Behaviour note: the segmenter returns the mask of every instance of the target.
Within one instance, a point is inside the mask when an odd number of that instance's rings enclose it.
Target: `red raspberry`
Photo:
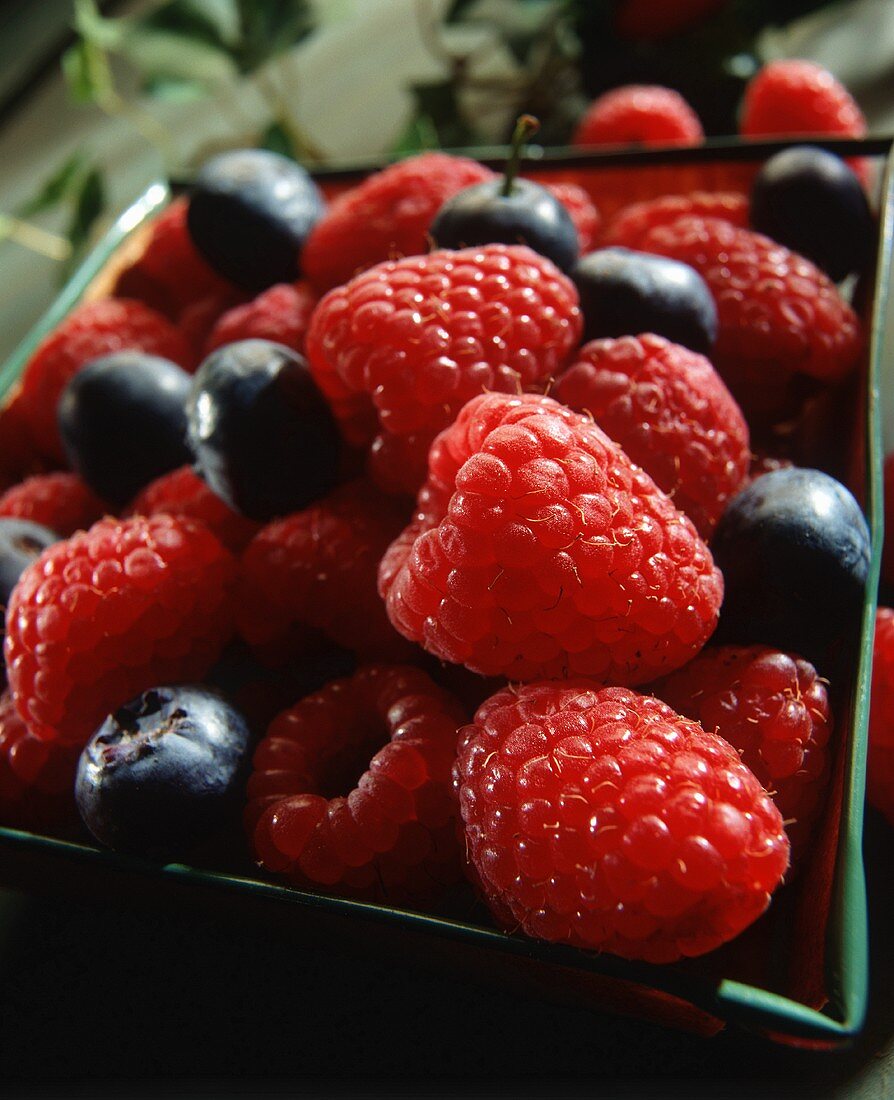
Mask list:
[[[743,486],[751,458],[747,425],[740,409],[706,357],[654,335],[591,341],[578,352],[576,360],[556,381],[551,396],[572,409],[592,415],[599,427],[620,445],[632,461],[643,467],[665,493],[672,497],[676,506],[688,515],[703,538],[708,540],[728,501]]]
[[[227,291],[222,293],[212,294],[199,299],[184,308],[178,319],[178,327],[190,346],[194,350],[196,361],[201,361],[204,357],[205,346],[215,325],[228,312],[245,303],[245,296],[239,293]]]
[[[597,237],[601,223],[601,216],[585,189],[571,182],[544,183],[544,185],[567,210],[573,222],[578,235],[579,250],[582,255],[591,250]]]
[[[194,365],[193,356],[182,334],[163,316],[140,302],[121,299],[102,299],[81,305],[68,315],[34,352],[23,370],[21,396],[22,408],[38,445],[47,456],[62,460],[63,453],[56,420],[56,407],[62,390],[83,364],[95,358],[120,350],[136,350],[166,358],[188,369]]]
[[[336,680],[277,717],[255,753],[246,818],[258,859],[269,869],[299,885],[373,898],[393,904],[427,901],[460,877],[454,802],[450,788],[450,772],[455,753],[456,730],[465,720],[457,703],[419,670],[397,666],[367,666],[348,679]]]
[[[115,292],[118,297],[137,297],[175,319],[186,306],[209,295],[233,293],[233,286],[212,268],[193,245],[186,223],[188,203],[184,197],[175,200],[152,222],[149,237],[142,255],[119,277]]]
[[[237,513],[218,497],[190,467],[184,466],[160,477],[145,487],[132,502],[128,510],[128,515],[150,516],[164,514],[186,517],[201,521],[229,550],[240,552],[260,529],[260,524]]]
[[[778,809],[730,744],[656,700],[619,687],[597,690],[585,681],[561,684],[544,682],[506,688],[487,701],[461,735],[454,780],[459,796],[469,856],[488,902],[530,935],[658,963],[703,954],[730,940],[764,912],[787,867],[789,848]]]
[[[255,537],[242,557],[237,619],[241,635],[265,661],[277,663],[300,654],[312,644],[314,631],[322,631],[329,639],[369,660],[406,660],[412,656],[412,647],[392,628],[376,589],[377,569],[382,556],[406,523],[407,509],[362,480],[345,485],[307,509],[268,524]]]
[[[52,465],[41,453],[36,443],[22,396],[21,386],[17,385],[9,393],[0,410],[0,484],[4,489],[16,485],[25,477],[44,472]]]
[[[7,612],[5,653],[9,684],[17,710],[32,732],[41,739],[83,744],[108,712],[156,684],[199,679],[207,672],[231,634],[232,594],[236,566],[232,557],[203,525],[184,519],[163,515],[122,521],[106,519],[67,540],[51,546],[24,571],[11,596]]]
[[[831,765],[828,743],[833,727],[826,688],[813,666],[803,659],[761,646],[723,646],[705,650],[686,666],[653,686],[654,693],[676,710],[701,723],[705,729],[714,730],[740,753],[743,763],[752,770],[759,781],[770,792],[784,819],[795,862],[805,854],[812,829],[822,808]]]
[[[9,693],[0,694],[0,825],[32,831],[53,831],[77,818],[74,797],[74,781],[81,747],[41,740],[29,732],[16,711]]]
[[[748,475],[742,488],[746,487],[758,478],[764,474],[780,469],[792,467],[793,463],[790,459],[770,455],[762,452],[752,454]]]
[[[674,90],[660,86],[646,85],[626,85],[609,90],[590,104],[578,125],[571,142],[576,146],[643,144],[647,146],[676,145],[697,145],[703,142],[704,134],[698,117],[683,97]]]
[[[749,202],[746,195],[735,192],[694,192],[684,195],[668,195],[624,206],[609,222],[600,238],[600,247],[618,246],[640,251],[644,237],[654,226],[671,224],[681,216],[690,214],[705,217],[718,218],[747,229],[749,214]]]
[[[620,0],[616,8],[614,24],[618,35],[624,38],[658,41],[677,34],[705,20],[724,6],[725,0]]]
[[[349,281],[358,273],[386,260],[426,253],[429,247],[428,230],[443,202],[465,188],[492,178],[495,173],[473,160],[437,152],[429,152],[404,160],[372,175],[358,186],[337,198],[311,232],[302,252],[302,270],[314,287],[322,292]]]
[[[686,663],[703,645],[715,627],[722,596],[722,578],[692,524],[655,485],[592,421],[545,397],[492,394],[474,398],[431,448],[429,481],[419,495],[417,519],[391,547],[380,566],[379,588],[395,628],[435,655],[486,675],[502,675],[518,680],[583,675],[609,683],[638,683]]]
[[[316,303],[316,297],[306,284],[279,284],[269,288],[249,302],[232,308],[217,320],[205,343],[204,350],[205,355],[228,343],[254,338],[269,340],[302,352],[311,315]]]
[[[108,508],[77,475],[67,471],[33,476],[14,486],[0,497],[0,516],[21,518],[45,526],[64,538],[79,530],[86,529],[109,512]]]
[[[866,121],[860,109],[845,87],[827,70],[814,62],[796,59],[784,59],[768,63],[752,78],[746,89],[740,120],[740,134],[751,137],[778,135],[793,136],[826,134],[859,137],[866,133]]]
[[[582,324],[576,288],[551,262],[523,246],[492,245],[457,251],[446,250],[380,265],[327,295],[313,314],[306,348],[316,382],[329,400],[350,444],[372,446],[372,471],[377,482],[388,491],[415,493],[424,479],[428,450],[436,434],[452,422],[466,401],[486,390],[515,393],[556,373],[579,341]]]
[[[867,797],[871,805],[883,814],[894,827],[894,608],[879,606],[876,619],[874,642],[867,768]]]
[[[717,219],[685,216],[669,225],[657,226],[644,237],[642,249],[677,259],[694,267],[705,280],[717,305],[719,328],[712,360],[749,417],[782,414],[796,372],[825,382],[841,379],[857,366],[862,344],[859,320],[832,283],[814,264],[765,236]]]

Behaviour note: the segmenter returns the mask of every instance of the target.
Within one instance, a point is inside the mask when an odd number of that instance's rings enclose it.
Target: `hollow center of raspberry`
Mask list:
[[[368,768],[372,757],[389,739],[389,733],[385,725],[377,715],[358,716],[351,729],[341,729],[336,736],[338,743],[333,743],[330,750],[320,762],[316,777],[316,794],[328,799],[349,795]]]

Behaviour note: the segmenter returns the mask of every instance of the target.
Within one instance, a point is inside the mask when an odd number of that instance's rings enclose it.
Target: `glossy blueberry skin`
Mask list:
[[[584,320],[584,340],[653,333],[703,354],[710,352],[717,335],[717,313],[715,304],[707,285],[698,273],[688,265],[668,258],[618,247],[612,247],[591,252],[580,259],[570,274],[579,292]]]
[[[750,206],[750,221],[753,228],[811,260],[837,282],[866,265],[870,259],[874,238],[873,219],[865,193],[858,179],[845,161],[830,152],[811,146],[797,146],[778,152],[766,162],[754,180]]]
[[[247,149],[223,153],[209,160],[199,172],[190,196],[186,225],[193,243],[217,272],[250,291],[258,292],[276,283],[294,281],[300,276],[300,252],[312,228],[324,212],[325,204],[321,194],[304,168],[284,156],[264,150]]]
[[[821,665],[833,644],[857,626],[870,562],[870,535],[864,515],[851,493],[837,480],[818,470],[792,467],[769,472],[760,477],[730,501],[711,541],[711,551],[724,576],[725,593],[717,639],[744,644],[762,643],[801,655]]]
[[[334,487],[338,475],[340,435],[330,409],[314,383],[306,360],[299,354],[279,344],[263,340],[245,340],[221,347],[205,360],[194,377],[188,405],[189,440],[199,472],[214,492],[240,513],[261,522],[304,508]]]
[[[69,381],[60,398],[57,415],[63,446],[70,465],[99,496],[113,504],[124,505],[148,482],[190,461],[190,454],[186,441],[186,403],[192,379],[184,370],[169,360],[135,351],[124,351],[90,361]]]
[[[87,744],[80,757],[75,786],[76,803],[85,825],[100,843],[117,851],[171,860],[187,855],[193,845],[224,824],[242,801],[250,733],[244,719],[219,694],[201,686],[181,686],[150,689],[109,716]]]
[[[568,211],[547,189],[529,180],[518,179],[513,182],[511,195],[502,195],[503,178],[474,185],[459,192],[444,203],[431,226],[430,234],[439,248],[457,249],[492,243],[525,244],[557,265],[563,272],[571,269],[579,254],[578,235]]]

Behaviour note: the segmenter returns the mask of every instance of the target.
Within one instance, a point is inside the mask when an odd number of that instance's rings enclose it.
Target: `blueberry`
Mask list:
[[[248,149],[223,153],[209,160],[199,172],[189,200],[187,226],[194,244],[215,270],[238,285],[256,293],[276,283],[294,281],[300,276],[300,253],[307,236],[325,210],[323,197],[305,169],[288,158],[269,151]]]
[[[854,628],[860,613],[870,561],[870,537],[866,521],[856,500],[842,484],[819,470],[793,467],[767,472],[730,501],[715,532],[710,548],[724,576],[725,592],[718,634],[724,640],[743,644],[760,643],[798,653],[812,661],[821,663],[833,644]]]
[[[242,716],[216,693],[200,686],[181,686],[150,689],[109,716],[87,744],[80,757],[75,786],[76,803],[85,825],[101,844],[118,851],[164,859],[182,858],[197,843],[236,814],[242,797],[249,740],[248,728]]]
[[[811,260],[837,282],[852,272],[860,271],[870,258],[874,237],[873,219],[866,196],[857,177],[845,162],[834,154],[812,146],[796,146],[777,153],[766,162],[754,180],[751,196],[750,219],[752,227]]]
[[[529,180],[519,179],[514,181],[508,194],[503,193],[504,180],[500,179],[471,186],[457,193],[441,207],[430,229],[430,233],[438,247],[457,248],[495,243],[524,244],[551,260],[562,270],[568,271],[577,259],[579,250],[577,233],[567,209],[545,188]]]
[[[0,613],[7,606],[10,595],[23,571],[49,546],[60,540],[60,536],[44,526],[23,519],[0,517]]]
[[[709,289],[699,274],[688,265],[668,258],[618,247],[612,247],[591,252],[580,259],[570,273],[579,293],[584,320],[584,340],[647,333],[654,333],[703,354],[710,352],[717,333],[717,310]]]
[[[337,483],[341,439],[332,413],[313,381],[305,358],[282,345],[263,340],[245,340],[221,347],[204,361],[194,378],[188,406],[189,437],[198,469],[213,491],[239,512],[260,522],[301,509],[322,496]]]
[[[182,368],[167,360],[135,351],[123,351],[90,361],[66,385],[59,402],[57,414],[63,445],[70,465],[99,496],[113,504],[124,505],[147,483],[191,460],[186,438],[186,403],[192,379]]]

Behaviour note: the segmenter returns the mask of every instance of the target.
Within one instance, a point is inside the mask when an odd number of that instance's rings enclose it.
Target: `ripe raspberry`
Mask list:
[[[0,825],[32,831],[55,831],[59,826],[77,820],[74,798],[74,782],[80,751],[79,747],[41,740],[29,732],[16,711],[9,693],[0,694]]]
[[[744,228],[748,227],[749,203],[746,195],[735,192],[694,192],[684,195],[668,195],[632,204],[621,209],[609,222],[600,239],[600,247],[618,246],[641,251],[643,239],[654,226],[671,224],[683,215],[695,215],[720,219]]]
[[[544,682],[506,688],[487,701],[461,735],[453,782],[458,791],[469,856],[482,885],[486,900],[530,935],[653,962],[667,962],[708,952],[734,937],[764,912],[787,867],[789,848],[778,809],[730,744],[656,700],[619,687],[597,690],[584,680],[565,684]]]
[[[752,78],[746,89],[740,120],[740,134],[750,137],[777,135],[793,136],[826,134],[860,137],[866,133],[866,121],[860,109],[845,87],[828,71],[814,62],[795,59],[784,59],[768,63]]]
[[[894,608],[879,606],[876,619],[874,642],[867,768],[867,797],[870,804],[882,813],[894,826]]]
[[[0,484],[6,489],[18,483],[26,477],[46,471],[52,464],[41,453],[35,441],[22,393],[21,386],[17,385],[11,391],[0,409]]]
[[[686,666],[652,686],[655,693],[670,706],[719,734],[740,753],[742,761],[772,795],[785,823],[795,863],[805,854],[814,824],[821,811],[831,765],[828,743],[833,727],[826,688],[813,666],[803,659],[761,646],[723,646],[705,650]]]
[[[450,788],[450,772],[455,753],[456,730],[465,720],[457,703],[417,669],[381,665],[362,668],[352,678],[334,681],[277,717],[255,753],[246,818],[258,860],[296,884],[395,903],[427,901],[460,877],[454,802]]]
[[[63,537],[68,537],[78,530],[86,529],[109,512],[108,508],[76,474],[66,472],[35,475],[12,487],[0,497],[0,516],[24,519],[46,527]]]
[[[272,341],[302,352],[311,314],[316,303],[316,297],[306,284],[276,284],[249,302],[235,307],[222,315],[216,322],[205,343],[203,354],[207,355],[223,345],[247,339],[258,338]]]
[[[761,452],[752,454],[751,461],[746,481],[741,488],[745,488],[764,474],[780,469],[793,467],[793,463],[790,459],[771,455]]]
[[[430,152],[409,158],[372,175],[358,186],[337,198],[311,232],[302,252],[302,270],[313,286],[323,292],[347,282],[360,272],[386,260],[426,253],[429,246],[427,232],[437,212],[446,200],[465,188],[492,178],[495,173],[473,160],[437,152]]]
[[[279,663],[307,649],[316,630],[366,660],[407,660],[412,656],[412,647],[392,628],[376,589],[377,569],[382,556],[406,523],[407,509],[362,480],[346,484],[307,509],[268,524],[256,536],[242,556],[237,621],[242,637],[268,662]]]
[[[209,295],[231,293],[233,289],[230,283],[213,270],[193,245],[186,226],[187,199],[175,199],[152,223],[149,238],[142,254],[119,278],[115,291],[117,297],[138,297],[175,320],[186,306]]]
[[[831,281],[809,261],[760,234],[715,219],[686,216],[669,225],[654,227],[644,238],[642,248],[687,263],[702,275],[713,296],[718,310],[718,334],[712,360],[751,421],[751,413],[766,416],[782,410],[796,372],[823,381],[838,381],[857,366],[862,344],[859,320]]]
[[[389,491],[415,493],[424,479],[428,450],[436,434],[452,422],[466,401],[486,390],[515,393],[556,373],[578,342],[582,325],[576,288],[550,261],[521,246],[493,245],[457,251],[443,250],[378,266],[327,295],[314,312],[307,341],[307,353],[316,382],[331,404],[349,444],[372,445],[372,472],[379,485]]]
[[[571,182],[544,183],[544,185],[567,210],[577,231],[580,255],[590,251],[595,243],[601,224],[601,216],[585,189]]]
[[[18,713],[37,738],[83,744],[108,712],[154,685],[199,679],[207,672],[230,635],[235,562],[206,527],[191,520],[164,515],[120,521],[106,518],[87,531],[48,548],[22,575],[11,596],[7,612],[5,652],[9,684]]]
[[[120,350],[136,350],[166,358],[187,369],[194,366],[193,356],[182,334],[162,315],[137,301],[118,299],[102,299],[79,306],[40,344],[23,369],[21,395],[22,409],[38,445],[47,456],[62,461],[63,454],[56,421],[56,405],[66,384],[87,361]]]
[[[164,514],[186,517],[200,521],[231,551],[240,552],[260,529],[260,524],[237,513],[218,497],[190,467],[184,466],[160,477],[145,487],[130,504],[127,515],[149,516]]]
[[[429,481],[419,494],[417,519],[390,548],[380,567],[379,588],[395,628],[435,655],[483,674],[522,680],[580,675],[611,683],[638,683],[682,665],[702,647],[715,627],[722,596],[722,578],[692,524],[636,465],[590,420],[545,397],[490,394],[473,399],[431,448]]]
[[[572,409],[592,415],[599,427],[622,447],[631,460],[644,468],[657,484],[692,521],[701,536],[708,540],[729,498],[741,489],[750,465],[749,430],[740,409],[706,357],[655,335],[591,341],[578,352],[575,362],[558,377],[551,396]]]
[[[683,97],[673,89],[649,85],[625,85],[608,91],[591,103],[580,121],[572,139],[572,144],[576,146],[641,144],[646,145],[697,145],[703,142],[704,134],[698,117]]]
[[[178,328],[194,352],[195,359],[198,363],[203,359],[205,346],[215,325],[228,312],[245,303],[245,296],[240,293],[227,291],[222,293],[211,294],[197,300],[184,308],[178,318]]]
[[[616,8],[614,23],[615,29],[620,37],[650,41],[657,41],[677,34],[703,21],[724,6],[725,0],[621,0]]]

